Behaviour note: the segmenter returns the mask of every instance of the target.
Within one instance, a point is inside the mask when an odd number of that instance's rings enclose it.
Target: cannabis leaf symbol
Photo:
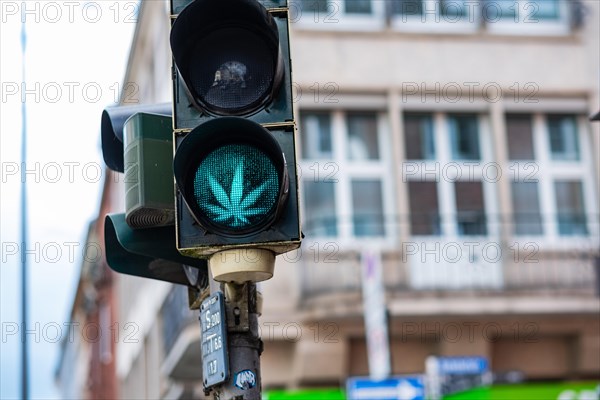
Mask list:
[[[230,225],[234,227],[238,227],[250,224],[249,217],[268,212],[270,207],[256,207],[252,208],[266,188],[273,183],[273,179],[269,179],[253,190],[244,197],[244,189],[243,185],[244,177],[244,160],[242,159],[237,165],[234,174],[229,195],[213,175],[209,175],[209,180],[210,188],[219,205],[210,204],[206,205],[206,209],[215,215],[214,221],[223,222],[233,219]]]

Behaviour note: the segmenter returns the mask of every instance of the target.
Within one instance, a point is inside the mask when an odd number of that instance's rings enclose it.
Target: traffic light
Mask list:
[[[194,257],[210,257],[217,252],[253,248],[273,255],[283,253],[299,247],[301,238],[298,205],[298,190],[290,60],[288,10],[286,1],[226,0],[172,0],[171,5],[174,16],[170,39],[174,65],[173,69],[174,131],[175,152],[173,165],[177,191],[176,198],[177,247],[182,254]],[[268,279],[268,274],[256,279]]]
[[[106,215],[104,222],[104,232],[106,259],[109,266],[114,270],[121,273],[197,287],[199,282],[206,283],[208,274],[206,260],[184,256],[177,251],[175,240],[172,158],[172,131],[171,104],[159,105],[116,107],[108,108],[102,113],[101,132],[103,156],[107,167],[117,172],[122,172],[125,189],[126,213]]]

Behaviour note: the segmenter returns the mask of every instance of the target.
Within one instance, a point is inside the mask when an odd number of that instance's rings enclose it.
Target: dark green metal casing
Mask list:
[[[126,121],[133,115],[137,113],[148,113],[161,115],[169,117],[172,115],[172,105],[168,103],[151,104],[124,106],[115,106],[106,108],[102,113],[101,122],[101,140],[103,156],[106,166],[110,169],[117,172],[124,173],[124,149],[123,128]]]
[[[124,161],[126,204],[126,213],[127,223],[133,228],[144,228],[169,225],[173,225],[175,220],[174,202],[173,198],[172,139],[172,118],[153,114],[137,113],[127,120],[124,126]]]
[[[258,3],[260,3],[271,12],[275,12],[278,9],[285,8],[289,5],[287,0],[258,0]],[[181,11],[195,0],[171,0],[171,14],[174,16],[178,15]]]
[[[104,232],[106,263],[116,272],[145,278],[149,278],[193,287],[199,282],[205,282],[207,278],[207,265],[205,260],[183,256],[177,250],[175,239],[174,214],[172,155],[172,118],[166,115],[165,105],[144,105],[137,107],[115,107],[104,110],[102,117],[103,154],[108,167],[120,172],[125,172],[125,180],[127,210],[130,215],[138,213],[170,215],[171,226],[161,226],[151,225],[156,219],[147,219],[143,229],[134,229],[129,224],[125,214],[115,214],[104,216]],[[183,264],[198,269],[198,279],[191,283],[184,270]],[[159,112],[163,115],[141,113],[144,112]],[[158,219],[159,224],[165,220]]]
[[[177,248],[184,255],[194,257],[208,257],[216,252],[237,248],[261,248],[280,254],[299,247],[301,240],[296,162],[296,130],[293,108],[292,79],[289,33],[289,13],[288,0],[171,0],[172,28],[170,41],[173,54],[173,117],[175,156],[174,171],[178,187],[175,200],[176,214]],[[273,222],[262,228],[242,234],[232,234],[203,225],[196,214],[192,214],[190,203],[194,199],[182,193],[180,180],[186,174],[185,169],[201,157],[203,152],[203,128],[221,119],[223,132],[236,130],[230,124],[239,124],[238,131],[244,131],[246,126],[238,120],[246,120],[261,126],[276,140],[285,159],[285,166],[289,180],[289,188],[286,197]],[[245,114],[210,111],[196,100],[185,82],[193,82],[190,76],[189,56],[199,57],[193,45],[214,30],[241,27],[260,34],[268,31],[265,37],[276,38],[272,50],[278,53],[278,67],[274,75],[282,79],[274,79],[273,90],[263,104]],[[232,133],[230,144],[236,143],[236,135]]]
[[[277,254],[284,253],[300,246],[301,235],[299,219],[298,185],[296,170],[295,145],[295,134],[293,126],[288,129],[279,128],[270,130],[270,134],[275,138],[284,154],[289,181],[289,194],[278,217],[272,225],[253,234],[237,236],[231,235],[226,235],[208,230],[199,225],[189,211],[182,193],[178,189],[176,198],[177,218],[177,247],[182,254],[193,257],[205,257],[218,251],[239,247],[256,247],[270,250]],[[193,156],[193,143],[186,143],[189,148],[180,148],[190,156],[183,157],[181,162],[176,156],[174,167],[175,174],[184,173],[189,157]],[[176,137],[176,143],[180,144],[185,138],[186,134]],[[233,118],[228,118],[222,125],[231,124]],[[199,131],[204,127],[200,126]],[[201,142],[196,145],[201,146]]]
[[[163,227],[147,229],[133,229],[126,223],[124,214],[114,214],[105,216],[105,237],[106,259],[109,266],[115,271],[120,273],[170,282],[184,285],[193,286],[189,281],[181,265],[188,265],[199,269],[199,275],[207,276],[207,265],[205,260],[183,256],[177,251],[175,243],[175,233],[173,227]]]
[[[252,114],[243,117],[264,125],[271,125],[294,124],[290,50],[289,33],[289,23],[287,5],[287,0],[265,0],[257,1],[267,8],[275,21],[279,37],[279,44],[283,65],[284,74],[281,86],[274,99],[264,108]],[[218,117],[194,107],[191,102],[183,79],[174,62],[173,65],[173,103],[174,117],[173,126],[176,131],[183,130],[190,130],[207,121]],[[198,0],[171,0],[175,24],[177,15],[187,6]]]

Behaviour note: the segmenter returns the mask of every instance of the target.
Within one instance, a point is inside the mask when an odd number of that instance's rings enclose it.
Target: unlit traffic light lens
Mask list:
[[[190,81],[201,102],[211,111],[216,113],[237,114],[256,109],[269,96],[273,82],[277,60],[276,56],[262,37],[247,29],[229,28],[212,32],[197,42],[190,63]]]
[[[194,0],[177,17],[171,30],[171,46],[175,63],[190,96],[191,105],[209,114],[223,116],[248,116],[260,110],[271,102],[281,86],[284,75],[284,67],[279,40],[279,28],[273,16],[256,0]]]
[[[280,177],[275,165],[269,156],[256,147],[246,144],[233,144],[220,147],[211,152],[199,165],[194,178],[194,196],[199,208],[204,214],[204,218],[217,227],[236,232],[252,227],[263,226],[275,210],[280,194]]]

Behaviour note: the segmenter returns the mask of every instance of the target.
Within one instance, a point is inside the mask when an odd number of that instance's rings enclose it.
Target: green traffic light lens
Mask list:
[[[233,144],[219,147],[208,154],[199,164],[193,180],[193,194],[199,208],[203,213],[206,220],[212,225],[223,230],[238,233],[263,226],[276,209],[280,191],[280,178],[276,166],[268,155],[255,146],[247,144]]]

